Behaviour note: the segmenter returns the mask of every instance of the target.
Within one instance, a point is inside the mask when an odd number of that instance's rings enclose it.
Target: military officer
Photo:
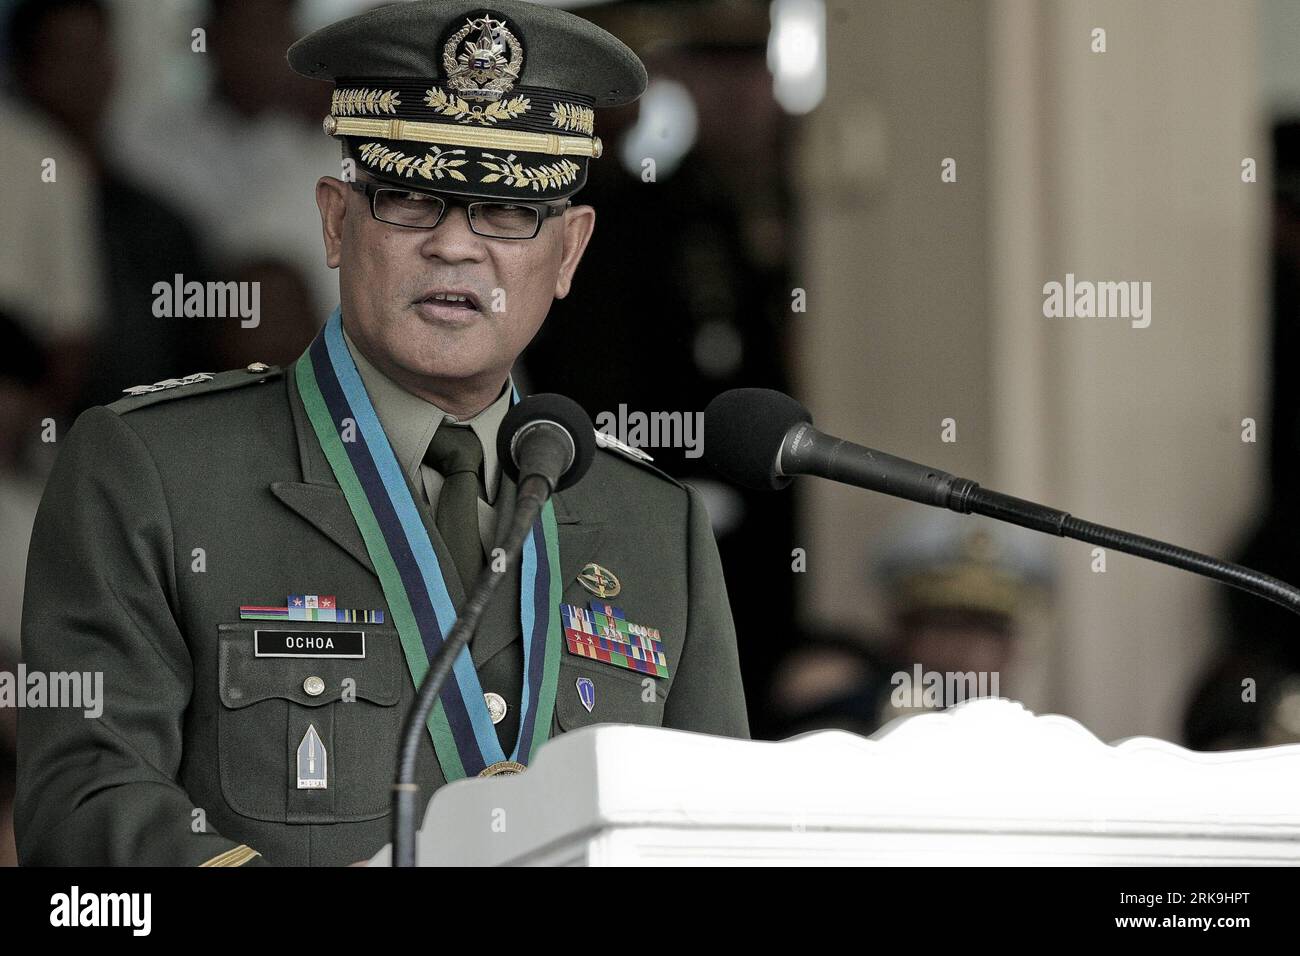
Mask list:
[[[515,488],[496,460],[496,429],[516,396],[508,371],[570,282],[595,225],[595,210],[572,202],[600,148],[594,110],[635,100],[647,82],[640,60],[616,38],[573,14],[511,0],[480,7],[458,0],[422,0],[380,8],[318,30],[289,49],[294,69],[336,85],[325,133],[338,138],[356,176],[317,182],[326,259],[340,274],[340,304],[303,357],[285,369],[262,366],[159,382],[82,415],[64,441],[32,534],[22,632],[27,671],[103,673],[103,715],[58,708],[21,710],[16,831],[21,861],[36,864],[344,865],[369,857],[385,844],[399,726],[430,659],[479,573],[507,575],[430,720],[420,767],[425,794],[451,779],[519,770],[550,736],[607,720],[747,737],[734,629],[715,543],[700,495],[633,457],[603,449],[582,481],[554,497],[532,531],[522,562],[500,569],[491,554],[497,520],[512,510]]]

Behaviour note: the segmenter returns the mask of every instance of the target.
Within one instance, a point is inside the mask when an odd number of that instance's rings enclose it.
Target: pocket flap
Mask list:
[[[561,728],[566,731],[598,723],[620,723],[661,726],[668,682],[643,673],[564,653],[561,659],[556,705],[556,718]],[[578,686],[579,679],[591,681],[591,709],[588,710]]]
[[[249,623],[219,625],[219,691],[222,704],[235,710],[267,699],[280,698],[310,707],[316,707],[353,697],[384,706],[393,706],[400,700],[405,670],[396,629],[365,625],[339,626],[316,624],[295,629],[324,634],[334,630],[363,631],[365,636],[365,658],[323,657],[257,657],[254,645],[254,631],[273,629]]]

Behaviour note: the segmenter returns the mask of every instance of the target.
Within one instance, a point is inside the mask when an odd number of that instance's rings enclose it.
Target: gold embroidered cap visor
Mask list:
[[[289,63],[299,74],[336,83],[324,132],[343,139],[356,166],[382,182],[496,198],[546,200],[573,195],[585,183],[588,162],[604,151],[593,122],[596,108],[632,103],[644,91],[648,77],[638,57],[618,39],[580,16],[519,0],[503,0],[486,6],[448,0],[415,0],[383,7],[329,25],[296,42],[288,51]]]

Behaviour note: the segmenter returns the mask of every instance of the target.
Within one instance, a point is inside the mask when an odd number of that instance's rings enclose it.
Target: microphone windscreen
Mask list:
[[[798,401],[778,391],[756,388],[739,388],[722,393],[713,399],[704,411],[704,456],[711,466],[730,481],[746,487],[768,490],[786,486],[790,479],[775,474],[775,462],[785,436],[796,424],[811,422],[811,415]]]
[[[556,393],[540,393],[525,397],[511,407],[503,419],[497,435],[498,456],[503,469],[513,482],[519,481],[519,466],[514,458],[512,447],[516,435],[529,424],[540,421],[553,421],[567,431],[573,441],[575,453],[573,462],[560,478],[555,490],[562,490],[574,484],[584,476],[594,458],[596,446],[593,423],[586,411],[572,399]]]

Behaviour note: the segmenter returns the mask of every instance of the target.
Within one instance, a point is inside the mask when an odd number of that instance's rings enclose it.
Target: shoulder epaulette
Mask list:
[[[598,450],[606,451],[618,459],[628,461],[639,466],[680,487],[684,487],[679,480],[675,478],[652,463],[653,459],[646,453],[625,444],[596,429],[596,440]]]
[[[196,373],[177,379],[168,379],[149,385],[134,386],[124,390],[124,397],[110,404],[108,408],[116,413],[121,414],[173,399],[227,390],[276,379],[284,373],[282,368],[255,361],[245,368],[215,373]]]

